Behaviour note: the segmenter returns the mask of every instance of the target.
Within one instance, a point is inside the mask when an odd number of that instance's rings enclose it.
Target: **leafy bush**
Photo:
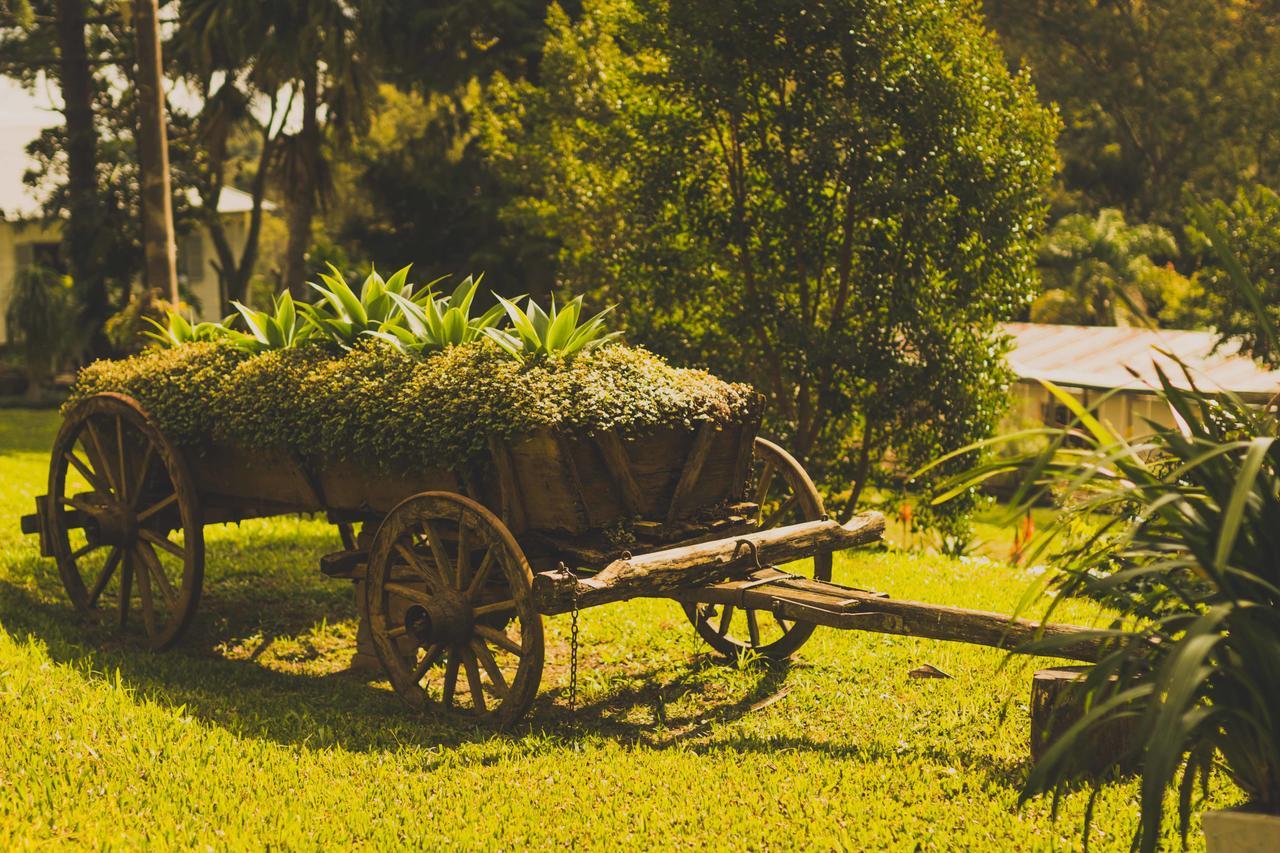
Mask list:
[[[910,0],[786,0],[746,4],[732,0],[588,0],[578,16],[553,6],[536,81],[496,81],[483,121],[485,146],[495,167],[519,192],[505,210],[509,223],[561,245],[559,278],[575,291],[618,301],[631,337],[669,356],[753,381],[770,398],[770,428],[827,484],[863,487],[884,458],[908,468],[991,433],[1005,405],[1008,376],[995,323],[1025,308],[1036,288],[1035,245],[1045,212],[1044,193],[1054,170],[1055,116],[1039,103],[1027,76],[1011,73],[973,4]]]
[[[584,323],[579,324],[583,297],[576,296],[558,310],[553,295],[549,312],[545,312],[530,298],[524,311],[513,302],[498,296],[500,307],[505,310],[513,325],[513,332],[492,328],[485,329],[485,333],[504,350],[516,358],[528,361],[549,357],[567,357],[593,350],[618,337],[620,332],[605,333],[604,317],[611,309],[606,309]]]
[[[33,385],[41,382],[76,358],[86,342],[81,323],[81,310],[77,303],[70,280],[47,268],[36,265],[25,268],[14,276],[12,289],[5,315],[9,343],[21,354]]]
[[[248,354],[222,342],[153,350],[121,362],[97,362],[81,370],[71,401],[102,391],[117,391],[135,396],[157,419],[164,430],[184,446],[198,448],[212,441],[290,450],[310,459],[347,458],[388,469],[452,466],[485,449],[487,436],[514,438],[547,427],[578,435],[613,428],[631,434],[662,426],[687,425],[708,419],[721,423],[738,422],[758,411],[760,400],[749,386],[724,382],[703,371],[675,368],[643,349],[616,345],[573,359],[552,357],[525,366],[488,341],[474,341],[419,360],[368,338],[347,350],[317,345]]]
[[[1194,204],[1189,207],[1187,233],[1201,266],[1197,276],[1203,286],[1203,297],[1208,321],[1225,339],[1238,339],[1246,353],[1274,367],[1280,366],[1280,351],[1275,341],[1268,339],[1267,330],[1280,325],[1280,194],[1262,185],[1240,187],[1230,201],[1216,200],[1206,205]],[[1245,276],[1253,287],[1260,291],[1261,302],[1257,304],[1232,281],[1239,276]],[[1225,238],[1234,247],[1229,257],[1225,257],[1217,250]]]

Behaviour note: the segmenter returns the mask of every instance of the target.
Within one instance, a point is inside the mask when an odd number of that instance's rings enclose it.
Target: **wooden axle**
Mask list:
[[[856,516],[844,525],[832,520],[806,522],[614,560],[593,577],[580,578],[568,570],[545,571],[535,576],[533,586],[534,601],[542,614],[554,614],[637,597],[667,597],[679,592],[747,574],[767,565],[778,565],[818,554],[846,549],[878,540],[884,529],[885,519],[879,512],[867,512]]]
[[[870,631],[991,646],[1017,652],[1020,646],[1039,638],[1087,635],[1089,629],[1071,625],[1038,623],[988,611],[966,609],[915,601],[892,599],[882,594],[794,576],[768,567],[741,580],[731,581],[700,589],[680,591],[671,597],[689,604],[724,605],[770,612],[782,620],[807,622],[841,629]],[[1083,636],[1055,653],[1036,652],[1043,655],[1083,661],[1097,661],[1102,643],[1097,637]]]

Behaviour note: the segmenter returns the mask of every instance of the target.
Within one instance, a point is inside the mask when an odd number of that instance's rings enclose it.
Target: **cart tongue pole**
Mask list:
[[[563,568],[534,575],[534,603],[543,614],[554,614],[637,597],[664,597],[695,605],[721,605],[770,612],[782,619],[848,630],[861,630],[987,645],[1014,651],[1034,640],[1053,639],[1052,650],[1040,647],[1036,654],[1088,661],[1097,660],[1103,640],[1098,633],[1079,626],[1038,623],[997,613],[905,600],[894,600],[882,594],[792,575],[775,567],[797,560],[869,543],[881,538],[885,522],[881,513],[869,512],[855,516],[843,525],[831,520],[814,521],[617,559],[593,576],[583,577]]]

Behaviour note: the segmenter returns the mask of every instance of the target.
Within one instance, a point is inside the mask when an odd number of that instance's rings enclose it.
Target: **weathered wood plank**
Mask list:
[[[506,525],[514,532],[524,530],[524,518],[521,488],[515,470],[508,447],[501,440],[491,437],[488,442],[491,456],[499,476],[500,500],[501,505],[500,513]]]
[[[573,608],[575,600],[580,608],[642,596],[668,596],[680,590],[700,586],[752,571],[760,564],[783,564],[806,556],[848,548],[878,540],[884,529],[884,517],[876,511],[857,515],[844,525],[831,521],[814,521],[658,551],[613,561],[597,574],[587,579],[579,579],[573,573],[556,571],[539,573],[534,579],[534,598],[541,612],[549,614],[567,612]]]
[[[666,519],[667,523],[673,523],[681,514],[689,496],[697,485],[718,430],[717,426],[712,421],[703,421],[691,446],[679,479],[672,495]]]

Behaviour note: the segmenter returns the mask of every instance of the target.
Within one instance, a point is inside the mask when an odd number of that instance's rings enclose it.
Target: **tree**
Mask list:
[[[136,47],[135,89],[137,93],[139,112],[137,140],[141,182],[144,254],[146,259],[145,272],[144,302],[151,291],[160,291],[175,305],[179,302],[176,266],[176,252],[166,119],[165,95],[157,0],[132,0],[133,24]]]
[[[893,455],[900,470],[989,433],[1002,407],[1007,376],[994,324],[1028,304],[1034,288],[1034,240],[1044,213],[1043,193],[1052,171],[1055,122],[1023,75],[1011,75],[972,6],[900,0],[769,0],[678,4],[655,0],[595,0],[576,24],[553,7],[539,83],[500,85],[487,125],[487,145],[496,164],[525,191],[507,213],[560,243],[560,283],[619,301],[632,336],[670,355],[753,381],[770,399],[774,430],[812,467],[855,480],[854,500],[880,458]]]
[[[1171,232],[1154,224],[1127,224],[1121,210],[1104,208],[1095,218],[1078,213],[1061,218],[1044,237],[1038,254],[1046,289],[1030,307],[1033,322],[1057,322],[1087,325],[1125,325],[1155,318],[1166,303],[1165,291],[1177,291],[1179,282],[1186,282],[1177,272],[1156,261],[1174,258],[1179,250]]]
[[[1267,186],[1241,186],[1229,200],[1218,199],[1207,204],[1193,203],[1187,213],[1187,237],[1201,266],[1197,276],[1202,284],[1205,313],[1224,341],[1238,341],[1246,353],[1273,367],[1280,367],[1280,350],[1269,329],[1280,327],[1280,196]]]
[[[1228,192],[1247,174],[1265,182],[1280,170],[1280,103],[1275,97],[1277,7],[1268,0],[1187,0],[1067,2],[1060,0],[984,0],[984,7],[1011,58],[1030,67],[1042,97],[1060,106],[1065,127],[1059,142],[1065,188],[1076,199],[1071,209],[1089,211],[1115,206],[1132,218],[1173,227],[1178,223],[1184,188],[1215,195]]]

